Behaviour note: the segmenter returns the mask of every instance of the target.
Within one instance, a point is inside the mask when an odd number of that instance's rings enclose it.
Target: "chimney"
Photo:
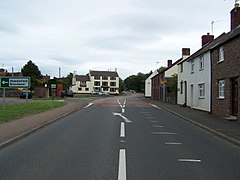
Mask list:
[[[185,59],[190,56],[190,48],[182,48],[182,58]]]
[[[202,47],[208,43],[213,41],[214,39],[214,35],[210,35],[210,33],[207,33],[207,35],[203,35],[202,38]]]
[[[171,67],[172,65],[172,60],[168,60],[167,63],[167,67]]]
[[[238,1],[236,1],[235,6],[231,11],[231,30],[233,30],[240,25],[240,5]]]

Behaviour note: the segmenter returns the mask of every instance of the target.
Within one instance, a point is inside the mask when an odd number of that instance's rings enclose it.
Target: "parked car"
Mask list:
[[[99,92],[98,95],[103,96],[109,96],[109,93],[105,92]]]
[[[73,97],[73,95],[74,95],[72,90],[69,90],[65,91],[65,96],[68,97]]]
[[[20,93],[20,99],[26,99],[26,95],[28,92],[28,99],[31,99],[32,97],[32,92],[29,90],[21,90]]]

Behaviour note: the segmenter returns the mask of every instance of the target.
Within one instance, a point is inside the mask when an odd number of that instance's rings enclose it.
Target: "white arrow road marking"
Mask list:
[[[126,99],[124,101],[123,106],[120,102],[118,98],[117,101],[120,106],[122,110],[122,113],[125,113]]]
[[[113,113],[114,116],[119,116],[127,123],[132,123],[132,121],[127,118],[120,113]]]
[[[119,156],[119,167],[118,176],[118,180],[125,180],[127,179],[126,168],[126,150],[124,149],[120,149]]]
[[[94,103],[89,103],[88,105],[83,108],[86,108],[90,107],[90,106]]]

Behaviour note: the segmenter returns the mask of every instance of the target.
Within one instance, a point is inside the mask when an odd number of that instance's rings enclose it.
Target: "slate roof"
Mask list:
[[[211,42],[207,44],[193,54],[188,58],[184,61],[190,61],[200,56],[208,51],[209,51],[224,44],[225,43],[239,36],[240,36],[240,26],[238,26],[238,27],[234,29],[226,34],[227,33],[223,33]]]
[[[76,80],[82,82],[90,81],[90,79],[88,75],[76,75]]]
[[[96,71],[90,70],[90,75],[93,76],[99,76],[114,77],[119,77],[118,73],[114,71]]]

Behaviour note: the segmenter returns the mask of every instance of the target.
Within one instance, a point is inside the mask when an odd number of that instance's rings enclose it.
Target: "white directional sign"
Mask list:
[[[30,86],[30,77],[1,77],[0,84],[1,82],[0,87],[3,88],[29,88]]]

